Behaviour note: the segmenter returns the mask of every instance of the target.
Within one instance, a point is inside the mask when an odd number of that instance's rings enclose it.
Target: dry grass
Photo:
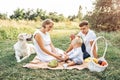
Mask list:
[[[2,26],[7,27],[18,27],[16,28],[22,27],[26,27],[37,28],[41,26],[41,22],[43,21],[33,21],[19,20],[20,21],[12,20],[0,20],[0,27],[4,27]],[[54,24],[54,27],[57,28],[65,28],[63,27],[67,28],[65,27],[71,28],[69,27],[74,28],[78,28],[78,23],[74,22],[66,21],[68,22],[59,22]]]
[[[12,20],[0,20],[0,24],[1,22],[0,27],[0,40],[3,39],[15,39],[19,33],[28,33],[33,34],[33,33],[36,29],[41,27],[41,23],[43,22],[39,21],[35,22],[36,21],[28,21],[22,20],[18,21]],[[76,33],[75,30],[78,30],[79,26],[78,28],[78,23],[74,22],[68,22],[70,21],[66,22],[62,22],[54,23],[54,27],[52,32],[51,33],[55,35],[57,33],[63,33],[64,34],[74,32]],[[67,30],[71,30],[69,31],[67,31]],[[66,30],[65,32],[64,30],[65,30]]]

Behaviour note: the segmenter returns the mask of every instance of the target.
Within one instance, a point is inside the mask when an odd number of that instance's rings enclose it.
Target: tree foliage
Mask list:
[[[77,18],[79,21],[82,20],[83,16],[82,12],[82,8],[80,4],[79,9],[77,15],[68,16],[68,19],[71,21],[75,21]]]
[[[10,16],[11,19],[22,20],[24,18],[25,12],[24,14],[24,9],[21,9],[19,8],[15,10],[13,15]]]
[[[11,16],[10,14],[10,19],[20,20],[24,20],[22,19],[27,20],[36,20],[34,21],[41,20],[46,20],[44,19],[49,18],[56,22],[63,21],[66,19],[63,15],[64,14],[59,14],[56,12],[52,12],[46,13],[48,12],[41,10],[43,9],[37,9],[35,10],[29,9],[26,11],[23,9],[18,8],[18,10],[17,8]]]
[[[0,13],[0,19],[7,19],[7,14],[4,14]]]
[[[83,18],[87,19],[91,24],[93,26],[91,27],[99,31],[101,30],[106,31],[115,31],[120,30],[120,0],[96,0],[95,7],[94,11],[92,12],[88,12],[88,14]]]
[[[13,14],[9,16],[11,18],[9,19],[20,20],[33,20],[37,21],[40,20],[44,20],[48,18],[49,18],[56,22],[65,21],[71,20],[69,21],[81,20],[82,18],[82,8],[80,5],[79,8],[77,15],[74,15],[66,17],[62,14],[58,14],[57,12],[51,12],[47,13],[47,12],[43,10],[38,8],[39,9],[33,10],[34,9],[30,9],[24,10],[26,9],[21,9],[19,8],[14,11],[13,10]],[[0,14],[0,19],[4,19],[8,17],[6,16],[2,14]]]
[[[78,19],[81,20],[83,15],[82,14],[82,7],[80,5],[79,8],[77,16]]]

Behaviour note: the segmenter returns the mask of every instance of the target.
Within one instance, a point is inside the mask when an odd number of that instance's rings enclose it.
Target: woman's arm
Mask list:
[[[57,51],[56,51],[54,46],[52,42],[51,41],[50,47],[51,45],[52,52],[57,53]]]
[[[93,50],[93,55],[96,59],[98,57],[96,49],[96,45],[94,45]],[[94,41],[90,41],[90,42],[91,47]]]
[[[52,56],[60,60],[62,60],[62,58],[56,54],[53,53],[48,51],[44,46],[43,41],[41,35],[37,33],[34,38],[35,38],[35,39],[37,42],[39,46],[42,50],[43,51],[47,54]]]

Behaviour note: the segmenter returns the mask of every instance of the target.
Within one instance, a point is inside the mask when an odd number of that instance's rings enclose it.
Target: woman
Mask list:
[[[35,46],[36,51],[38,59],[43,62],[48,62],[54,59],[61,60],[63,60],[60,55],[61,54],[57,54],[59,53],[57,52],[61,50],[56,50],[56,49],[53,44],[51,40],[50,36],[48,32],[52,29],[54,24],[52,20],[48,19],[47,19],[45,20],[44,20],[42,24],[42,28],[38,30],[36,30],[33,36],[34,37],[33,42]]]

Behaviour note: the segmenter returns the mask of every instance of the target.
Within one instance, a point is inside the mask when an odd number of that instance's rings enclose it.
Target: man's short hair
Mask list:
[[[88,21],[87,21],[83,20],[85,21],[80,22],[79,27],[84,27],[82,26],[88,25]]]

